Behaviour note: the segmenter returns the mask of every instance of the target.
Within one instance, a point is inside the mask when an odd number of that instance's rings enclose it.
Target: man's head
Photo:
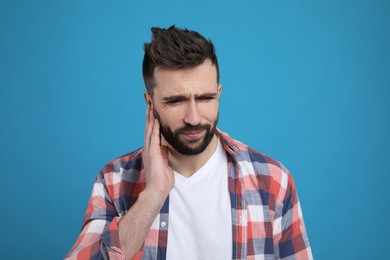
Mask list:
[[[196,32],[173,27],[166,29],[152,28],[153,36],[152,42],[145,45],[145,55],[143,63],[143,70],[145,82],[148,92],[144,94],[146,100],[160,123],[160,132],[171,147],[179,153],[185,155],[196,155],[202,153],[213,139],[218,119],[219,96],[222,88],[219,82],[219,75],[217,59],[214,47],[212,43]]]
[[[202,64],[207,59],[209,59],[215,67],[217,71],[217,82],[219,82],[219,69],[218,62],[214,46],[210,39],[208,40],[197,32],[186,29],[183,29],[172,26],[167,29],[164,29],[156,27],[151,27],[152,35],[152,41],[149,43],[145,43],[144,48],[145,52],[143,62],[143,76],[147,90],[150,95],[153,95],[153,91],[156,84],[154,76],[155,70],[157,68],[172,70],[177,70],[181,69],[192,68]]]

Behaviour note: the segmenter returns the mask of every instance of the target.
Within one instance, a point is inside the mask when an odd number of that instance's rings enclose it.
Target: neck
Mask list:
[[[173,148],[169,147],[169,164],[172,169],[187,178],[191,176],[205,164],[211,157],[215,151],[218,143],[218,138],[215,134],[211,141],[205,150],[201,153],[197,155],[192,155],[190,156],[181,154],[175,151]]]

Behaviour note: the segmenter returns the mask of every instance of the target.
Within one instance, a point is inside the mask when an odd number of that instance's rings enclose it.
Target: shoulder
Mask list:
[[[240,162],[247,162],[254,163],[269,164],[282,169],[286,169],[285,168],[282,163],[263,153],[239,141],[234,139],[224,132],[218,130],[217,134],[219,137],[226,151],[232,156],[235,161]]]
[[[102,198],[112,204],[117,212],[121,216],[131,207],[141,191],[142,191],[145,185],[145,180],[143,172],[142,153],[142,149],[139,149],[121,156],[109,162],[100,170],[95,179],[92,195],[94,201],[100,205]]]
[[[121,170],[119,169],[126,169],[124,170],[132,169],[136,168],[137,169],[141,167],[142,161],[142,148],[140,148],[136,150],[126,154],[120,156],[109,162],[103,167],[102,171],[107,172],[117,172]]]
[[[227,152],[231,162],[234,166],[231,175],[235,180],[240,180],[240,183],[244,185],[246,192],[255,191],[260,191],[264,198],[271,196],[280,206],[288,193],[289,195],[295,188],[293,180],[291,175],[287,168],[280,162],[246,145],[239,141],[233,139],[225,133],[219,131],[218,134]],[[275,205],[271,203],[273,208]]]
[[[243,168],[248,170],[250,174],[254,174],[275,175],[285,174],[289,175],[288,169],[279,161],[239,141],[234,139],[227,134],[218,130],[218,135],[220,139],[223,144],[225,149],[230,156],[233,162],[245,167]]]
[[[140,175],[142,172],[143,167],[142,158],[142,147],[134,151],[120,156],[104,165],[99,174],[98,178],[101,178],[105,180],[105,182],[112,183],[119,182],[123,180],[126,180],[131,183],[136,183],[140,181]]]

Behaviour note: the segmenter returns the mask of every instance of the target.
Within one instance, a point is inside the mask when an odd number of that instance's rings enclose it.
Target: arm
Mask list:
[[[134,205],[119,222],[119,236],[122,250],[127,259],[132,259],[137,253],[141,248],[153,222],[160,210],[165,200],[161,199],[164,197],[158,198],[159,197],[152,198],[153,194],[143,191],[140,195],[137,201]]]
[[[281,192],[279,195],[280,203],[276,208],[274,228],[274,239],[276,243],[274,246],[277,259],[280,259],[292,257],[300,260],[313,259],[313,258],[306,230],[300,205],[296,189],[291,175],[287,172],[285,177],[287,180],[287,186],[285,189],[281,188]]]
[[[160,139],[159,122],[154,116],[152,110],[148,107],[147,112],[143,156],[144,169],[145,173],[146,185],[145,189],[141,192],[137,201],[134,205],[119,222],[119,236],[123,251],[127,259],[131,259],[139,251],[150,228],[153,222],[163,205],[170,191],[174,185],[174,178],[172,169],[168,165],[168,151],[166,146],[160,146]]]
[[[168,166],[168,152],[166,147],[160,146],[160,136],[158,122],[148,108],[145,135],[145,145],[142,153],[146,185],[144,190],[140,193],[136,202],[122,218],[119,217],[112,200],[108,193],[106,184],[102,173],[98,175],[93,188],[92,195],[86,213],[82,231],[77,241],[68,254],[64,259],[88,259],[92,258],[117,259],[132,259],[141,248],[145,238],[153,222],[160,210],[174,184],[173,170]]]
[[[86,210],[84,220],[82,231],[73,247],[65,257],[65,259],[89,259],[93,258],[106,259],[124,259],[123,254],[120,248],[118,232],[118,222],[119,216],[107,191],[107,187],[105,182],[103,173],[101,171],[96,178],[93,188],[91,197]]]

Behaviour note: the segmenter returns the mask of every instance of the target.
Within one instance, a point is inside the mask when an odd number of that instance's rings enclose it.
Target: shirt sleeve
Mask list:
[[[275,214],[274,231],[273,230],[275,243],[274,246],[276,259],[298,259],[300,260],[313,259],[311,249],[308,238],[298,197],[294,182],[288,171],[284,177],[286,181],[282,184],[281,192],[278,197],[281,203],[278,203]]]
[[[91,196],[86,210],[81,232],[77,240],[69,252],[65,257],[65,259],[125,259],[124,255],[121,249],[118,230],[119,215],[107,191],[106,185],[102,173],[100,172],[95,180]]]

